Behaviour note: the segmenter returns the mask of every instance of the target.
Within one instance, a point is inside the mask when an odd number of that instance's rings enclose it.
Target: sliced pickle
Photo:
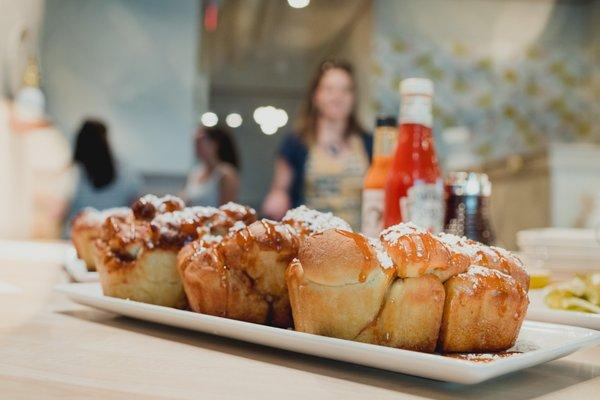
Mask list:
[[[599,307],[588,301],[575,296],[572,292],[562,289],[562,284],[561,287],[550,291],[545,297],[545,302],[550,308],[566,310],[600,314],[600,307]]]
[[[600,306],[600,272],[595,272],[586,275],[584,280],[586,285],[585,294],[585,298],[590,302],[597,306]]]

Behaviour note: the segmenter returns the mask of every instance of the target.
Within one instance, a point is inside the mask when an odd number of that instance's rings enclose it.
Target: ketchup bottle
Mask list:
[[[437,160],[432,132],[432,107],[433,85],[432,80],[421,78],[410,78],[402,81],[400,85],[401,102],[399,135],[395,155],[387,178],[385,190],[384,225],[386,227],[402,222],[412,222],[417,225],[432,232],[439,232],[443,229],[445,204],[444,200],[444,186]]]

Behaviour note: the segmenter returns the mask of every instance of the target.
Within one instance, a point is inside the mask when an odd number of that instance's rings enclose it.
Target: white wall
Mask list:
[[[187,171],[192,162],[191,139],[195,123],[194,100],[194,80],[196,72],[199,31],[199,1],[193,0],[166,1],[162,0],[47,0],[42,41],[42,84],[47,96],[49,112],[63,132],[73,134],[84,117],[89,115],[103,118],[109,123],[112,142],[121,159],[146,172],[181,173]]]
[[[37,54],[40,26],[44,8],[44,0],[0,0],[0,99],[4,96],[14,95],[20,85],[28,56],[32,56]],[[24,31],[28,33],[24,36],[22,35]]]

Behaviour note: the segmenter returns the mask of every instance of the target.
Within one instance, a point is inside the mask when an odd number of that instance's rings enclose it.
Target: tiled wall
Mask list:
[[[473,138],[467,145],[475,156],[483,162],[513,153],[529,153],[544,147],[548,142],[600,141],[600,81],[599,77],[600,53],[597,49],[600,43],[599,30],[593,26],[593,15],[598,15],[599,5],[593,2],[513,1],[466,0],[446,1],[433,0],[401,1],[380,0],[375,2],[375,22],[372,73],[372,108],[374,112],[398,113],[398,86],[401,79],[412,76],[430,77],[435,83],[435,130],[442,159],[445,146],[442,133],[447,127],[467,127]]]

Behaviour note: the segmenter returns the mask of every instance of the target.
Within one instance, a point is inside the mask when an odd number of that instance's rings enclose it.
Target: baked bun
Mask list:
[[[184,247],[179,256],[177,265],[191,309],[196,312],[263,324],[268,324],[281,327],[289,327],[292,323],[288,297],[284,277],[285,268],[297,253],[298,239],[295,232],[287,225],[267,220],[260,220],[229,235],[219,241],[208,242],[204,240],[196,241]]]
[[[514,254],[502,248],[491,246],[487,246],[481,243],[462,237],[450,234],[442,234],[439,235],[440,240],[454,250],[468,257],[471,265],[477,265],[500,271],[514,278],[526,292],[528,292],[530,280],[521,260]]]
[[[330,230],[307,237],[300,245],[298,256],[287,268],[286,277],[295,326],[299,331],[417,351],[468,352],[501,351],[511,347],[516,339],[528,305],[526,290],[518,280],[527,276],[517,258],[505,250],[488,247],[478,243],[456,242],[454,238],[433,235],[410,224],[400,224],[382,231],[381,240],[368,239],[361,235],[337,229]],[[486,265],[471,266],[474,260]]]
[[[351,232],[334,229],[308,237],[301,246],[298,257],[289,267],[286,275],[296,330],[309,333],[354,340],[368,324],[376,318],[394,274],[393,265],[382,266],[377,259],[376,254],[365,237]]]
[[[386,297],[376,320],[366,327],[356,339],[363,342],[372,343],[398,348],[424,352],[432,352],[436,348],[443,310],[445,294],[443,285],[438,278],[433,275],[426,275],[416,278],[396,279],[387,291]]]
[[[411,224],[407,223],[392,226],[384,230],[380,236],[382,244],[396,266],[398,277],[404,278],[409,277],[418,277],[430,274],[435,275],[443,282],[453,276],[466,270],[471,263],[469,257],[445,244],[436,236]]]
[[[202,239],[187,245],[179,254],[178,263],[179,272],[192,310],[201,313],[286,328],[293,326],[285,275],[286,266],[297,256],[299,245],[306,236],[337,225],[347,226],[344,221],[327,213],[322,213],[302,207],[288,212],[282,223],[265,219],[253,223],[247,226],[241,225],[231,227],[229,233],[219,241],[206,241]]]
[[[183,201],[172,196],[161,198],[153,196],[145,196],[132,205],[133,211],[130,217],[113,216],[108,218],[103,225],[100,239],[96,241],[96,261],[104,294],[111,296],[170,307],[182,308],[186,306],[187,302],[177,267],[177,254],[185,244],[202,237],[222,233],[240,221],[234,220],[236,216],[225,211],[211,207],[198,207],[182,208]],[[240,218],[250,220],[255,214],[251,208],[243,208],[245,212],[239,214]]]
[[[528,300],[527,293],[514,278],[499,271],[479,266],[471,266],[468,271],[452,277],[445,283],[446,293],[446,298],[442,323],[439,340],[439,351],[444,352],[490,352],[506,350],[514,345],[528,306]]]
[[[151,221],[156,215],[171,212],[183,210],[185,207],[185,203],[180,198],[170,195],[159,197],[151,194],[147,194],[134,202],[131,208],[136,219],[141,220]]]
[[[303,332],[323,335],[407,349],[432,352],[437,342],[444,301],[444,287],[437,277],[430,275],[406,279],[397,279],[396,267],[376,238],[370,240],[359,234],[336,229],[308,237],[301,245],[298,258],[291,263],[286,274],[296,329]]]
[[[88,271],[96,271],[94,256],[95,250],[94,242],[100,237],[101,227],[107,217],[117,215],[127,217],[131,215],[131,209],[127,208],[113,208],[102,211],[99,211],[93,208],[86,208],[75,216],[71,225],[71,239],[77,253],[78,258],[85,262]]]

